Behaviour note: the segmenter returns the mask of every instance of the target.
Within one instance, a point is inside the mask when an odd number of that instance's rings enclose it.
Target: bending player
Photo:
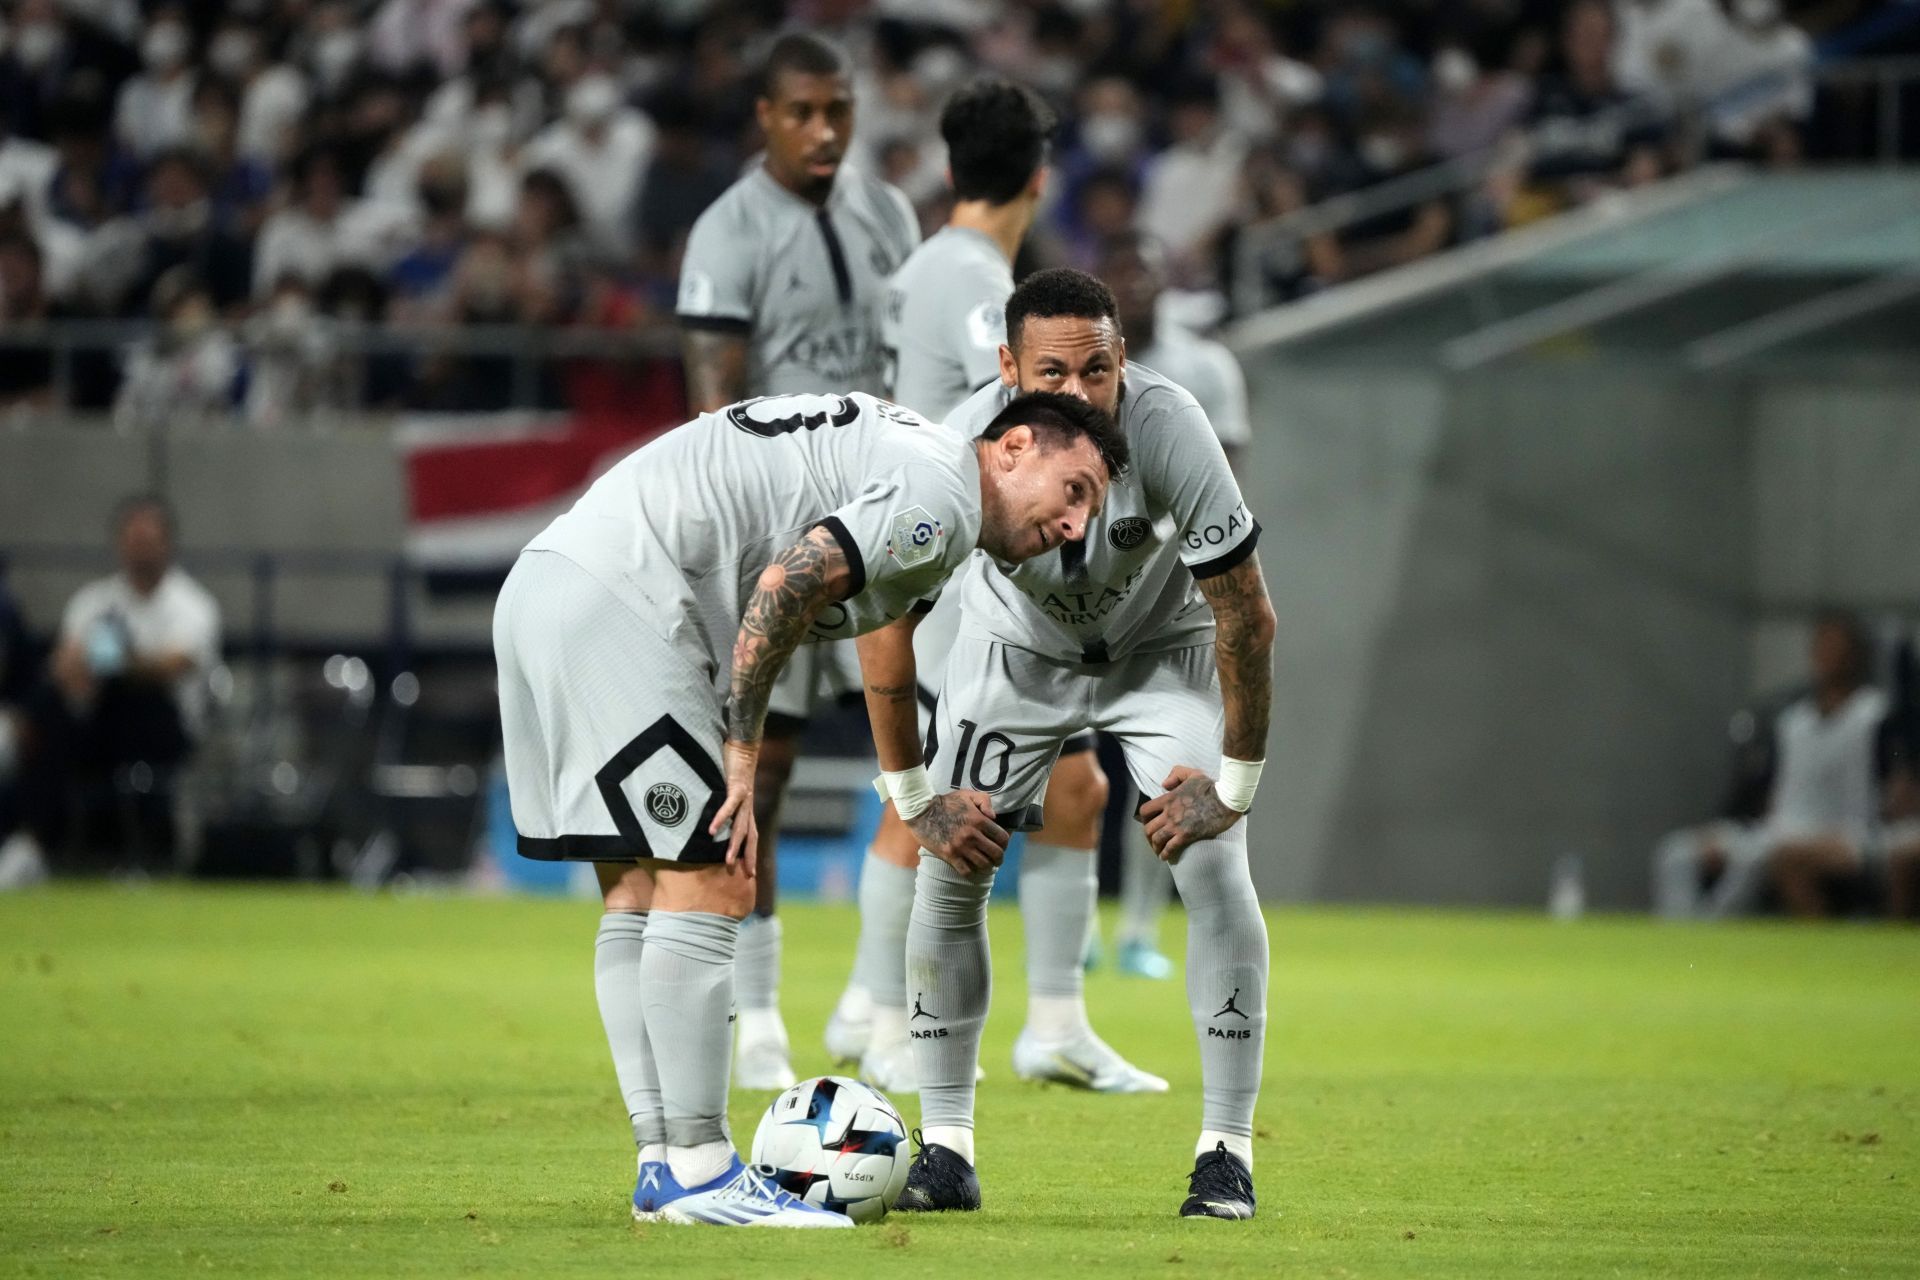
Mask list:
[[[1268,730],[1274,620],[1255,553],[1257,531],[1203,411],[1188,393],[1148,370],[1127,364],[1113,296],[1097,279],[1067,268],[1032,275],[1008,300],[1001,384],[981,390],[948,420],[964,433],[1032,389],[1068,392],[1114,412],[1134,454],[1134,467],[1080,541],[1007,570],[976,557],[959,588],[963,622],[947,663],[928,756],[934,786],[985,791],[1003,814],[1033,804],[1065,739],[1091,726],[1118,738],[1135,781],[1151,798],[1138,810],[1153,848],[1170,865],[1189,915],[1187,989],[1201,1057],[1204,1112],[1183,1215],[1246,1219],[1254,1214],[1251,1135],[1264,1047],[1268,941],[1249,872],[1244,814],[1252,804]],[[981,1204],[975,1157],[973,1065],[991,994],[986,912],[993,872],[963,873],[938,857],[922,856],[908,936],[909,997],[926,1016],[913,1024],[924,1139],[896,1209],[969,1210]],[[868,643],[899,643],[888,631]]]
[[[505,583],[494,618],[506,766],[519,851],[528,857],[595,861],[605,904],[594,955],[596,994],[640,1155],[635,1217],[742,1226],[847,1226],[849,1221],[770,1187],[734,1154],[725,1121],[738,923],[753,905],[756,771],[771,687],[799,642],[851,637],[908,616],[979,548],[1013,564],[1081,537],[1127,453],[1106,414],[1066,396],[1020,397],[968,439],[868,395],[778,396],[743,402],[675,429],[621,461],[523,551]],[[1008,838],[981,795],[956,791],[913,807],[920,841],[971,874],[998,864]],[[898,758],[898,741],[887,740],[882,758]]]
[[[842,163],[855,124],[851,67],[842,51],[820,37],[798,31],[780,37],[768,54],[755,114],[766,139],[766,155],[701,214],[689,236],[677,298],[691,408],[706,413],[753,395],[796,392],[883,391],[879,326],[886,279],[919,240],[911,205],[899,191]],[[739,954],[739,1032],[735,1074],[745,1088],[783,1089],[794,1083],[787,1034],[778,1004],[781,936],[776,910],[776,848],[780,806],[794,765],[796,740],[818,696],[856,689],[850,645],[817,645],[795,656],[773,697],[756,796],[760,849],[755,908],[741,931]]]
[[[915,250],[891,280],[883,326],[894,400],[936,421],[999,376],[1006,299],[1014,291],[1010,264],[1033,221],[1044,189],[1052,112],[1037,95],[1004,79],[982,79],[960,90],[941,111],[956,202],[947,225]],[[1029,837],[1021,861],[1019,896],[1027,936],[1028,1021],[1013,1051],[1015,1074],[1117,1093],[1166,1091],[1167,1081],[1131,1065],[1093,1032],[1084,1006],[1082,952],[1092,928],[1097,896],[1095,855],[1107,796],[1107,782],[1095,759],[1091,733],[1067,741],[1046,790],[1043,826]],[[852,979],[827,1026],[826,1045],[838,1060],[860,1059],[862,1076],[886,1091],[917,1088],[909,1037],[905,943],[919,853],[918,842],[890,805],[863,866],[860,885],[861,932]],[[914,633],[919,703],[931,706],[938,691],[937,678],[958,623],[957,603],[943,599]],[[892,698],[913,702],[915,689],[868,685],[870,715],[883,717]]]

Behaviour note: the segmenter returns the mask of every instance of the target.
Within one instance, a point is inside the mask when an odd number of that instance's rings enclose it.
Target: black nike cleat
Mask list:
[[[1180,1208],[1181,1217],[1207,1217],[1230,1220],[1249,1219],[1255,1214],[1255,1197],[1250,1171],[1237,1157],[1228,1152],[1224,1143],[1219,1143],[1214,1150],[1200,1155],[1191,1174],[1189,1195]]]
[[[912,1135],[918,1147],[904,1187],[892,1209],[900,1212],[977,1211],[982,1202],[979,1182],[974,1168],[954,1151],[941,1145],[925,1143],[918,1129]]]

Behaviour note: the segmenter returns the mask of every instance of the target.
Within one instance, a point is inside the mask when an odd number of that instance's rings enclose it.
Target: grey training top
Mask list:
[[[1207,417],[1190,393],[1142,365],[1128,362],[1117,419],[1131,446],[1131,469],[1109,486],[1101,515],[1089,524],[1086,538],[1007,570],[979,555],[959,586],[963,632],[1061,659],[1095,662],[1209,642],[1213,634],[1214,616],[1194,581],[1227,571],[1251,556],[1259,534]],[[1012,388],[998,382],[977,392],[946,420],[964,436],[975,437],[1012,397]]]
[[[741,617],[759,575],[773,557],[815,525],[824,525],[841,545],[853,571],[853,593],[818,618],[809,640],[843,639],[877,628],[938,596],[946,580],[965,563],[979,540],[982,488],[973,442],[872,395],[766,396],[728,406],[658,436],[611,468],[527,547],[572,558],[722,684]]]
[[[999,377],[999,350],[1005,339],[1005,305],[1015,286],[1010,265],[993,239],[975,229],[948,226],[921,244],[890,280],[882,326],[892,400],[936,421],[946,416],[976,390]]]
[[[843,165],[825,205],[818,207],[785,189],[758,163],[703,212],[692,229],[685,252],[676,305],[682,326],[735,332],[750,340],[747,388],[750,394],[883,392],[879,323],[886,281],[919,241],[917,223],[908,200],[895,188]]]

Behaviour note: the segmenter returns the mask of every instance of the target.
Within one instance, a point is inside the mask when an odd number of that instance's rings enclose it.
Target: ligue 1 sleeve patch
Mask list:
[[[943,536],[942,524],[923,507],[915,505],[892,516],[892,535],[888,546],[889,554],[902,568],[911,569],[936,558],[940,551],[940,540]]]

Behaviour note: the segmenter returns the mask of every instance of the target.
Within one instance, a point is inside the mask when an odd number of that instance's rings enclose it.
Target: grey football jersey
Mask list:
[[[675,307],[682,326],[736,331],[749,339],[748,391],[752,394],[884,392],[879,322],[886,281],[918,242],[917,222],[905,197],[893,187],[843,166],[825,206],[816,206],[785,189],[757,164],[703,212],[690,232]]]
[[[960,589],[962,631],[1060,659],[1100,662],[1132,654],[1205,643],[1213,632],[1213,615],[1194,581],[1231,569],[1253,552],[1259,534],[1205,413],[1188,392],[1143,366],[1128,362],[1118,419],[1132,449],[1129,471],[1109,486],[1103,509],[1084,539],[1005,571],[987,556],[976,557]],[[980,390],[946,420],[964,436],[976,436],[1012,396],[1012,389],[998,383]]]
[[[1005,340],[1005,304],[1014,287],[1011,266],[993,240],[977,230],[948,226],[917,247],[889,282],[882,332],[888,365],[889,395],[895,401],[936,421],[955,409],[973,392],[999,377],[999,348]]]
[[[825,525],[840,543],[853,569],[854,591],[819,617],[809,640],[844,639],[881,626],[935,597],[976,546],[981,518],[980,475],[972,441],[876,397],[859,394],[768,396],[728,406],[660,435],[612,467],[574,505],[529,544],[528,549],[560,552],[586,569],[670,640],[724,682],[739,622],[759,574],[775,555],[815,525]]]

